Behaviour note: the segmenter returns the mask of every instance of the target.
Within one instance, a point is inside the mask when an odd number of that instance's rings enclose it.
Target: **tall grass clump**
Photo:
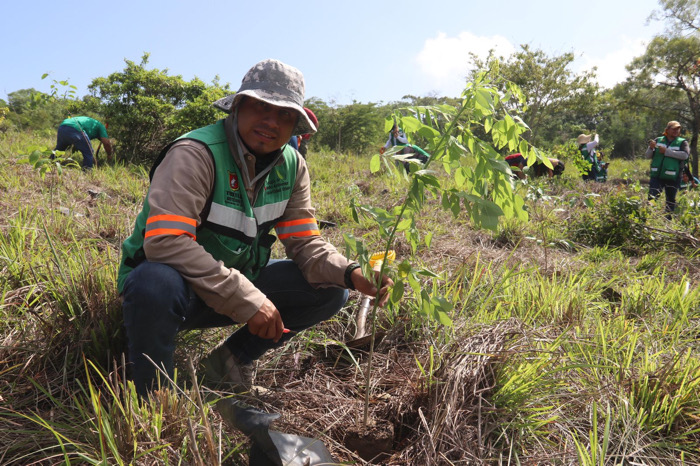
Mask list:
[[[282,413],[272,429],[322,440],[340,462],[378,464],[700,464],[700,360],[697,343],[700,333],[700,259],[696,245],[696,192],[680,192],[678,213],[666,220],[662,205],[646,203],[644,169],[626,162],[618,177],[626,182],[584,183],[574,175],[513,185],[501,154],[473,134],[487,134],[483,111],[454,119],[459,138],[439,143],[450,112],[422,107],[403,115],[404,123],[445,151],[426,167],[397,172],[392,157],[369,159],[326,151],[308,153],[317,218],[336,224],[322,230],[323,236],[341,250],[352,237],[357,256],[385,249],[389,239],[397,260],[385,270],[395,281],[390,308],[376,311],[375,326],[385,337],[376,343],[371,367],[366,349],[347,348],[360,295],[352,290],[348,304],[336,317],[302,334],[258,362],[256,382],[270,391],[239,398],[261,410]],[[148,187],[148,166],[103,165],[89,173],[69,168],[42,175],[29,164],[17,163],[32,145],[51,147],[51,139],[19,132],[0,136],[0,462],[4,464],[246,464],[249,439],[224,422],[214,406],[221,395],[199,390],[194,363],[231,329],[187,333],[176,351],[177,377],[172,388],[155,391],[149,400],[139,400],[128,380],[116,276],[120,244],[130,233]],[[383,460],[365,460],[345,444],[348,431],[360,424],[368,410],[368,432],[381,425],[394,432]],[[509,186],[516,190],[509,204],[481,198],[482,194],[504,195]],[[473,100],[483,106],[498,97],[490,92],[476,92]],[[499,223],[496,206],[510,212],[509,221]],[[482,159],[466,157],[475,143],[482,151]],[[353,355],[349,362],[337,358],[336,348]],[[401,217],[407,195],[412,211]],[[430,115],[435,127],[420,126]],[[515,120],[500,127],[501,135]],[[274,257],[284,255],[277,244]]]

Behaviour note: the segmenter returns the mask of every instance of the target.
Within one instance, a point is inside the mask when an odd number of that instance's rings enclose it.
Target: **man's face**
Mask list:
[[[298,116],[294,110],[284,107],[275,106],[260,100],[246,96],[238,107],[238,131],[241,138],[251,152],[255,155],[264,155],[279,149],[288,142],[296,125]]]
[[[666,132],[670,138],[675,138],[679,136],[680,135],[681,127],[677,126],[673,127],[671,127],[667,128]]]

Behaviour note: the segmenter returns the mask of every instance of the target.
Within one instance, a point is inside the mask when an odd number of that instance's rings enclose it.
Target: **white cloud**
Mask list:
[[[473,53],[481,58],[486,58],[490,49],[495,50],[496,55],[506,57],[515,52],[515,48],[506,37],[497,35],[491,36],[477,36],[469,32],[464,31],[455,37],[449,37],[444,33],[440,32],[436,37],[427,39],[415,59],[427,81],[427,87],[439,95],[458,96],[465,87],[466,77],[470,67],[469,53]]]
[[[628,73],[625,67],[631,62],[633,58],[643,55],[646,49],[646,41],[640,38],[634,39],[624,36],[622,36],[618,42],[620,47],[610,51],[601,57],[593,56],[583,53],[579,73],[590,71],[594,66],[597,67],[596,74],[598,83],[602,86],[607,88],[611,88],[616,84],[622,82],[628,77]]]

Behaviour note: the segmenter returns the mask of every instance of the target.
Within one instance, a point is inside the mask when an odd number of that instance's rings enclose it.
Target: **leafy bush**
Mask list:
[[[557,158],[570,161],[572,166],[575,168],[579,176],[582,176],[588,174],[592,165],[591,163],[583,158],[577,146],[574,141],[568,141],[567,143],[554,146],[552,152]]]
[[[14,127],[20,130],[28,130],[26,129],[39,130],[50,129],[54,132],[60,122],[67,117],[69,100],[64,98],[55,97],[30,88],[16,91],[8,94],[8,105],[6,121],[1,123],[5,128]]]
[[[568,233],[573,240],[590,246],[613,247],[618,247],[627,252],[633,252],[642,249],[651,244],[652,240],[651,236],[645,227],[646,222],[650,214],[648,205],[638,196],[630,197],[625,193],[611,195],[605,202],[594,202],[587,198],[586,203],[590,209],[580,212],[569,224]]]
[[[152,161],[167,142],[183,133],[193,129],[213,123],[226,114],[212,107],[212,102],[230,93],[228,85],[220,86],[217,79],[209,86],[197,78],[189,82],[183,80],[181,76],[169,76],[167,70],[146,69],[149,55],[144,53],[140,64],[125,59],[126,66],[123,71],[110,74],[107,78],[96,78],[88,87],[93,96],[99,99],[99,111],[105,118],[110,127],[110,136],[116,139],[120,159],[135,162]]]
[[[381,140],[382,146],[385,141],[383,130],[384,126],[384,120],[383,111],[373,103],[364,104],[356,102],[350,105],[337,107],[332,107],[317,99],[310,99],[305,103],[316,115],[319,120],[319,130],[310,140],[310,148],[315,149],[326,147],[339,153],[367,154],[372,151],[378,151],[377,142]]]
[[[678,203],[677,213],[680,224],[689,231],[691,235],[696,236],[700,234],[700,194],[697,189],[685,191],[677,197]]]

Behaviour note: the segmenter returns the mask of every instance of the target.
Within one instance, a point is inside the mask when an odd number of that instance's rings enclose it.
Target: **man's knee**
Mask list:
[[[187,303],[188,291],[187,286],[179,272],[169,266],[163,264],[150,262],[143,262],[131,271],[125,282],[123,308],[126,318],[144,318],[159,319],[165,314],[180,309],[183,313]]]
[[[341,310],[346,303],[349,295],[348,290],[339,288],[331,287],[324,290],[326,295],[325,297],[325,305],[323,308],[323,313],[322,320],[326,320],[331,318]]]

